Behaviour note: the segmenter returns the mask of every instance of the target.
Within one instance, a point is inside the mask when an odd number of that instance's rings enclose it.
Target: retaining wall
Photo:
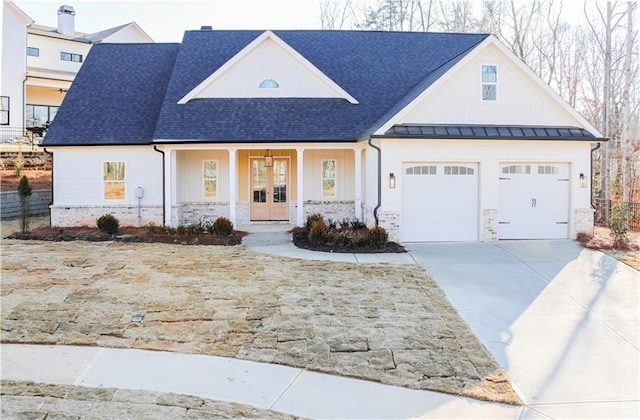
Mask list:
[[[3,219],[17,217],[21,216],[20,198],[17,192],[13,191],[14,192],[0,192],[0,218]],[[52,199],[52,190],[34,190],[30,199],[30,204],[29,211],[30,215],[41,215],[48,214],[49,210],[49,205]]]

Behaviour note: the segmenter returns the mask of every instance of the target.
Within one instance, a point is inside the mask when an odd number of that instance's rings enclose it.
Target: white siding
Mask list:
[[[59,206],[94,205],[117,205],[122,204],[137,205],[137,200],[135,196],[135,188],[142,187],[144,191],[143,205],[162,205],[162,155],[149,147],[79,147],[70,149],[66,148],[57,148],[53,149],[54,163],[54,205]],[[125,161],[125,200],[105,200],[103,190],[103,163],[109,161]]]
[[[2,27],[1,54],[0,59],[1,63],[0,78],[0,95],[10,97],[10,116],[9,126],[18,127],[23,125],[24,102],[23,101],[23,81],[25,76],[26,66],[26,20],[7,2],[3,1],[2,18]]]
[[[60,60],[60,53],[65,52],[77,54],[81,54],[84,62],[92,44],[71,41],[62,39],[42,36],[29,33],[27,41],[29,47],[39,48],[39,57],[28,56],[26,64],[30,67],[41,68],[51,70],[73,72],[77,73],[81,67],[82,63]]]
[[[418,145],[415,141],[403,139],[385,139],[382,144],[384,158],[382,165],[383,182],[382,195],[382,210],[402,214],[402,178],[397,176],[397,187],[391,190],[385,182],[385,177],[390,173],[400,174],[404,162],[463,162],[479,163],[479,211],[481,215],[484,209],[499,209],[499,180],[501,163],[534,162],[552,162],[569,164],[570,169],[569,178],[569,214],[572,219],[576,209],[590,209],[590,188],[579,188],[579,173],[590,175],[590,142],[512,141],[421,140]],[[573,222],[571,218],[568,225],[573,229]],[[570,231],[570,237],[574,237],[574,232]]]
[[[353,150],[306,150],[304,153],[304,200],[323,201],[334,201],[355,200],[355,185],[354,176],[355,157]],[[337,170],[336,197],[330,198],[323,198],[322,193],[321,164],[323,159],[336,159]]]
[[[178,202],[206,202],[229,201],[228,152],[224,150],[217,151],[179,151],[177,156],[178,178]],[[203,160],[216,160],[218,163],[217,172],[218,178],[217,182],[218,194],[216,198],[204,198],[203,181]]]
[[[489,46],[456,71],[452,71],[443,77],[441,85],[434,84],[435,89],[428,94],[415,108],[401,119],[401,123],[415,123],[432,124],[436,123],[467,124],[497,124],[583,126],[579,122],[557,103],[554,98],[548,95],[509,58],[493,45]],[[497,101],[481,101],[481,68],[483,64],[497,64]]]
[[[268,39],[237,62],[202,92],[197,97],[311,97],[337,97],[336,92],[330,88],[311,71],[273,41]],[[276,89],[258,89],[259,82],[267,78],[276,80],[280,87]]]

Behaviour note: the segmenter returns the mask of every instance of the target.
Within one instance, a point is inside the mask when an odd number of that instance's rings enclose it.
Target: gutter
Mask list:
[[[162,154],[162,202],[163,226],[165,225],[166,221],[166,208],[165,206],[166,196],[165,169],[165,152],[157,148],[157,145],[152,148],[157,152],[161,154]]]
[[[382,183],[381,182],[381,151],[380,147],[376,146],[372,143],[372,139],[370,136],[368,140],[368,145],[373,148],[377,150],[378,154],[377,167],[378,165],[377,193],[378,191],[377,198],[377,204],[373,211],[375,222],[376,227],[380,226],[379,225],[379,221],[378,212],[381,206]]]
[[[590,158],[590,179],[592,183],[593,181],[593,153],[601,147],[601,143],[599,141],[595,147],[591,149]],[[591,207],[592,209],[596,209],[596,208],[593,202],[593,189],[591,184],[590,193],[590,201]]]
[[[51,174],[52,184],[51,189],[52,195],[51,200],[49,203],[49,209],[50,227],[52,227],[51,207],[52,207],[54,200],[54,188],[55,186],[53,174],[54,174],[54,165],[53,152],[51,152],[47,151],[46,146],[43,150],[43,151],[51,156]]]

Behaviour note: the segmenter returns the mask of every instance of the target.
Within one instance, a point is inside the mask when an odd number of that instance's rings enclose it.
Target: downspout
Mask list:
[[[377,188],[378,192],[377,199],[377,204],[373,211],[375,222],[376,227],[380,226],[379,225],[379,221],[378,212],[381,206],[382,183],[381,182],[381,151],[380,147],[373,145],[371,137],[369,137],[368,142],[369,146],[377,150],[378,154],[378,158],[377,162],[378,170]]]
[[[51,208],[53,204],[54,200],[54,185],[53,179],[54,169],[54,165],[53,152],[46,151],[46,146],[43,150],[43,151],[51,156],[51,176],[52,182],[51,191],[52,197],[51,195],[51,200],[49,203],[49,209],[50,227],[52,227],[52,223]]]
[[[590,160],[590,180],[592,184],[593,181],[593,153],[601,147],[601,143],[597,143],[595,147],[591,149]],[[590,185],[590,198],[591,208],[594,209],[596,208],[593,202],[593,190],[592,185]]]
[[[159,150],[154,144],[154,150],[157,152],[162,154],[162,216],[163,226],[165,225],[166,217],[166,213],[165,202],[166,198],[165,175],[165,152],[161,150]]]

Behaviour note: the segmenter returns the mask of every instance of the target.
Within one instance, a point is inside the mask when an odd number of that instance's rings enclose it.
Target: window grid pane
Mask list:
[[[322,193],[323,197],[336,197],[336,159],[328,159],[322,161]]]
[[[125,162],[104,162],[103,167],[104,193],[104,198],[107,200],[121,200],[125,198]]]
[[[217,197],[217,161],[213,160],[205,160],[203,163],[203,171],[204,193],[205,198],[213,198]]]

